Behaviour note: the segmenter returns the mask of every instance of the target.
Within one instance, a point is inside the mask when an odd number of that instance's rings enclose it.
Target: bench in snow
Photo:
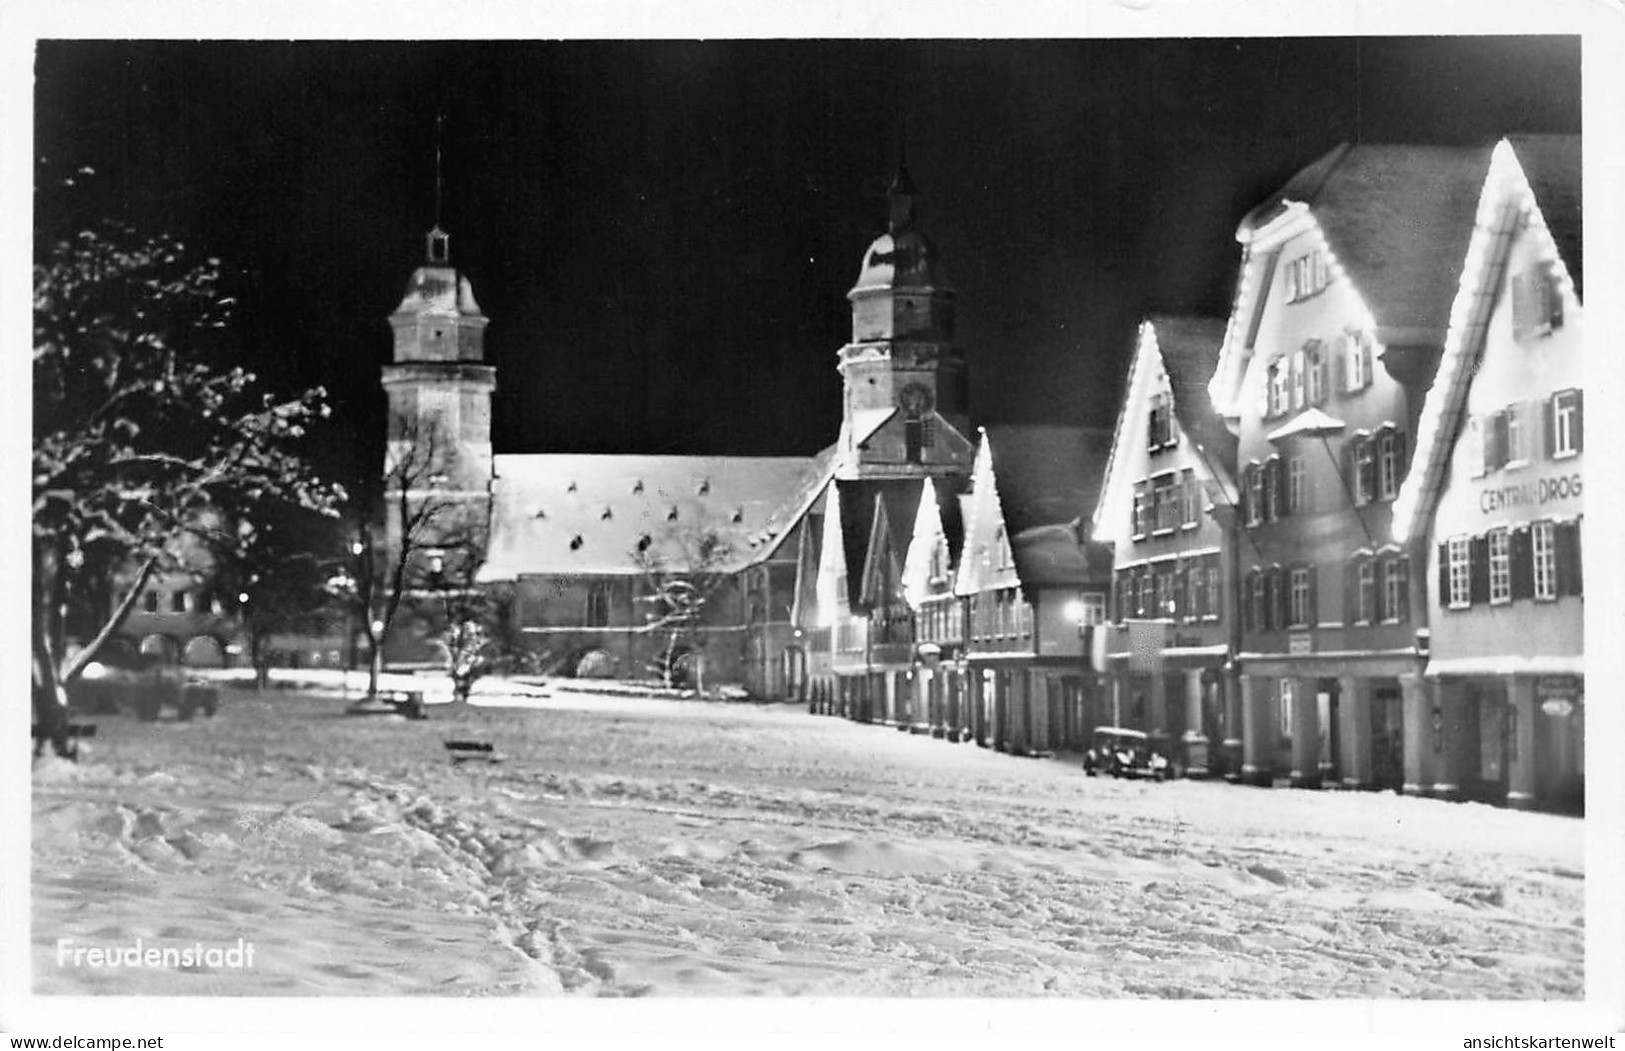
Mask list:
[[[503,756],[495,750],[490,742],[448,740],[443,743],[455,763],[471,760],[481,760],[492,763],[503,761]]]

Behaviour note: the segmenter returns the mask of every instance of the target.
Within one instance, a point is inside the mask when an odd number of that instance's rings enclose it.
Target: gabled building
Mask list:
[[[1091,519],[1092,538],[1111,545],[1114,583],[1109,619],[1116,628],[1107,661],[1112,723],[1148,732],[1159,747],[1175,753],[1176,765],[1195,775],[1239,772],[1242,728],[1239,686],[1232,663],[1241,638],[1236,610],[1235,464],[1236,440],[1212,405],[1206,386],[1216,367],[1225,327],[1223,320],[1163,317],[1146,319],[1139,327],[1104,479]]]
[[[1424,579],[1432,583],[1427,603],[1430,643],[1426,674],[1433,696],[1424,721],[1428,745],[1416,750],[1405,781],[1418,792],[1527,806],[1583,807],[1585,682],[1583,569],[1584,401],[1580,148],[1578,136],[1510,137],[1497,145],[1477,203],[1477,218],[1452,308],[1442,362],[1422,407],[1414,464],[1394,504],[1393,541],[1425,552]]]
[[[923,724],[924,709],[916,702],[914,617],[902,587],[903,570],[925,479],[942,480],[951,487],[968,473],[974,451],[966,437],[965,362],[956,334],[956,295],[946,283],[933,245],[920,228],[914,183],[901,165],[891,187],[888,229],[864,253],[857,282],[847,295],[852,305],[852,340],[841,349],[839,367],[843,381],[843,418],[833,466],[834,481],[824,493],[821,543],[817,545],[815,632],[821,642],[828,631],[828,677],[813,684],[830,709],[851,718],[906,727]],[[807,578],[815,548],[808,544],[802,572]]]
[[[1405,768],[1429,741],[1424,645],[1426,550],[1393,540],[1390,510],[1405,480],[1421,405],[1439,360],[1491,150],[1362,144],[1339,146],[1303,170],[1241,222],[1242,272],[1210,394],[1238,441],[1242,634],[1240,654],[1245,780],[1267,784],[1282,776],[1303,787],[1334,780],[1352,786],[1415,787]]]
[[[965,478],[946,477],[924,481],[903,570],[903,592],[913,615],[915,640],[915,691],[924,720],[912,727],[955,742],[972,739],[964,644],[967,601],[955,594],[955,580],[960,564],[964,538],[962,506]]]
[[[1018,755],[1078,746],[1099,718],[1103,704],[1097,676],[1088,659],[1091,628],[1104,623],[1111,578],[1111,547],[1087,540],[1085,523],[1096,501],[1111,438],[1106,431],[1061,426],[1013,426],[984,428],[964,505],[964,542],[953,592],[963,601],[967,637],[962,658],[972,716],[972,733],[978,743]]]

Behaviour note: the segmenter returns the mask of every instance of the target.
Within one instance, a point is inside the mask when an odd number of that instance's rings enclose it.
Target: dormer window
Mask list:
[[[579,534],[575,534],[568,545],[572,551],[578,551],[584,544],[584,538]]]
[[[1151,401],[1147,440],[1149,450],[1156,451],[1171,445],[1174,441],[1171,399],[1167,392],[1155,394]]]
[[[705,495],[709,494],[711,485],[709,479],[702,479],[697,488],[698,495]]]
[[[1323,291],[1329,283],[1329,274],[1324,251],[1315,250],[1288,262],[1286,275],[1288,302],[1297,302]]]
[[[632,488],[632,493],[635,495],[644,493],[644,484],[642,480],[638,478],[635,482]]]
[[[601,513],[600,519],[606,521],[612,519],[613,515],[613,512],[611,507],[606,506]]]
[[[1563,301],[1555,266],[1549,262],[1538,262],[1511,276],[1512,320],[1514,337],[1522,341],[1547,335],[1563,325]]]

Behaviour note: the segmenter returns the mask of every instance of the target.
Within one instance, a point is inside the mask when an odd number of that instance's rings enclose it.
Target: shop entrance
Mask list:
[[[1403,757],[1404,753],[1403,709],[1402,694],[1397,685],[1391,686],[1374,685],[1372,692],[1371,713],[1371,754],[1372,788],[1402,790],[1404,779]]]

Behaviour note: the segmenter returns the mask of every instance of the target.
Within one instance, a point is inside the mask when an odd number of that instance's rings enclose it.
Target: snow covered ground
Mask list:
[[[89,763],[42,765],[33,775],[34,983],[38,993],[759,995],[763,994],[1282,998],[1580,998],[1583,985],[1583,823],[1573,819],[1382,795],[1238,788],[1220,783],[1139,784],[1085,778],[1075,762],[1024,759],[783,708],[573,694],[556,687],[530,690],[520,706],[438,707],[427,722],[343,715],[334,697],[231,694],[216,720],[152,725],[104,715]],[[255,944],[254,967],[177,970],[62,966],[58,944]],[[494,742],[506,762],[453,766],[441,743],[455,738]]]

